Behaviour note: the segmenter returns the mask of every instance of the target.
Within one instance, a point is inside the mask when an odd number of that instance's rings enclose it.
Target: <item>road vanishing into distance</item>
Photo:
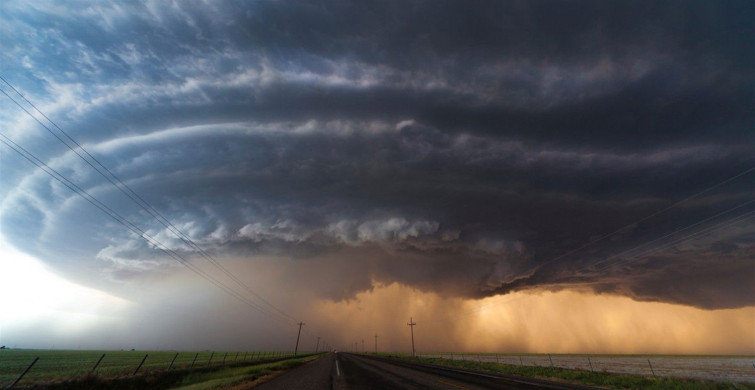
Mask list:
[[[256,387],[261,390],[351,390],[364,389],[368,390],[411,389],[467,389],[471,390],[486,389],[596,389],[589,387],[553,382],[537,379],[516,377],[486,373],[428,364],[346,353],[330,353],[308,363],[290,370],[279,376]]]

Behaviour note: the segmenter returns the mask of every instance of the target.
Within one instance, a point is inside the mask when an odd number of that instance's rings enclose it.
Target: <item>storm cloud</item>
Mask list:
[[[753,195],[754,161],[755,45],[751,3],[715,2],[548,3],[544,2],[298,2],[294,5],[264,0],[246,6],[232,2],[9,4],[1,9],[2,75],[205,250],[220,258],[275,257],[294,261],[299,270],[283,277],[299,280],[326,268],[338,277],[303,286],[318,296],[339,301],[381,285],[396,283],[449,297],[478,298],[530,289],[577,289],[712,309],[755,305],[755,232]],[[177,264],[8,150],[2,161],[0,228],[9,242],[77,281],[111,290],[128,291],[128,282],[174,272]],[[196,251],[140,210],[3,96],[0,122],[5,133],[171,248],[199,262]],[[673,206],[735,175],[735,179]]]

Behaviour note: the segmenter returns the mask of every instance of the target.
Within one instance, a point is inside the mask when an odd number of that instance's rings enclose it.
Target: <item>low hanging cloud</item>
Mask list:
[[[691,3],[686,6],[700,10],[692,21],[674,4],[599,6],[485,3],[476,4],[395,2],[282,6],[272,1],[247,5],[144,2],[130,5],[101,3],[51,12],[19,3],[6,7],[0,29],[9,39],[2,56],[8,79],[203,249],[220,259],[272,257],[307,269],[334,265],[339,277],[310,287],[313,294],[337,301],[395,282],[450,297],[481,298],[518,291],[577,289],[711,309],[753,306],[753,234],[751,172],[644,221],[634,223],[749,168],[752,163],[753,47],[752,24],[738,5]],[[82,283],[109,288],[174,272],[175,261],[98,213],[90,205],[13,154],[2,153],[3,178],[0,189],[0,232],[14,245]],[[201,254],[133,204],[18,110],[9,105],[0,111],[4,132],[174,251],[197,263]]]

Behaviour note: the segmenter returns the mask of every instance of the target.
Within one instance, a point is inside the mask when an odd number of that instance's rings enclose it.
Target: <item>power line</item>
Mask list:
[[[538,265],[537,268],[544,266],[594,244],[618,233],[627,228],[663,213],[688,201],[734,180],[755,171],[755,167],[751,167],[734,175],[705,189],[679,201],[663,209],[658,211],[620,228],[593,241],[587,243],[577,248],[558,256]],[[725,214],[754,202],[750,200],[725,211],[704,219],[693,224],[677,230],[660,238],[642,244],[622,253],[630,252],[640,247],[667,237],[687,229],[701,224],[721,215]],[[605,262],[609,259],[605,259],[599,263],[587,265],[588,267]],[[506,303],[516,298],[512,296],[512,299],[501,303]],[[583,267],[575,270],[577,271],[587,268]],[[609,258],[617,257],[616,255]]]
[[[728,219],[722,222],[709,226],[683,237],[674,239],[669,242],[655,246],[628,258],[605,266],[597,271],[603,271],[612,266],[628,264],[650,255],[698,237],[699,236],[717,231],[728,227],[751,218],[755,217],[755,211],[749,211]],[[755,203],[755,200],[749,200],[719,213],[676,230],[663,236],[636,246],[598,262],[579,267],[573,270],[575,273],[597,265],[606,263],[610,260],[632,252],[640,248],[687,230],[746,206]],[[513,296],[508,299],[497,303],[498,305],[509,303],[522,298],[522,296]],[[479,308],[474,310],[471,314],[481,311],[484,308]]]
[[[755,211],[749,211],[751,212],[744,213],[714,225],[693,233],[687,236],[673,240],[671,242],[664,244],[618,262],[612,264],[608,264],[597,271],[602,271],[607,269],[611,266],[621,265],[625,265],[655,253],[669,248],[679,244],[722,229],[729,227],[738,223],[749,219],[755,217]],[[606,262],[599,262],[590,266],[594,266]]]
[[[750,219],[755,218],[755,211],[751,211],[734,217],[713,226],[691,234],[666,245],[657,247],[641,254],[622,261],[611,264],[607,264],[603,269],[596,270],[599,272],[608,269],[608,267],[618,265],[625,265],[641,259],[656,252],[664,250],[674,246],[696,238],[699,236],[715,232],[719,230],[724,229],[741,222]],[[496,302],[497,305],[501,305],[513,302],[523,298],[523,296],[512,296],[507,299],[502,301]],[[478,307],[463,317],[472,315],[483,310],[483,307]],[[589,267],[583,267],[575,270],[575,272],[582,270]],[[594,283],[589,283],[584,285],[596,284]],[[453,316],[457,318],[461,318],[461,316]]]
[[[597,262],[588,265],[587,267],[593,267],[597,265],[609,262],[612,259],[617,258],[630,253],[640,248],[662,240],[705,223],[723,215],[729,214],[733,211],[754,203],[755,203],[755,200],[749,200],[731,208],[699,221],[676,230],[663,236],[619,253]],[[644,257],[642,254],[631,257],[638,257],[636,256]],[[692,234],[694,235],[701,233],[699,231]],[[668,243],[660,245],[665,247]],[[746,215],[749,213],[745,213],[740,215]],[[704,231],[710,227],[701,230]]]
[[[273,310],[292,321],[297,320],[283,311],[258,294],[211,256],[193,240],[179,229],[148,202],[123,181],[45,114],[2,76],[0,74],[0,79],[33,108],[37,112],[55,127],[62,134],[102,168],[101,170],[55,133],[46,125],[2,89],[0,91],[26,113],[80,158],[136,204],[148,213],[178,238],[190,247],[198,251],[204,258],[228,277]],[[111,176],[106,175],[105,172]]]
[[[127,219],[103,203],[98,199],[68,179],[56,170],[42,161],[32,153],[16,143],[5,135],[0,133],[0,141],[57,181],[81,197],[117,222],[124,226],[137,235],[172,258],[188,268],[193,272],[248,306],[279,321],[284,321],[263,307],[245,298],[245,297],[212,276],[205,271],[191,263],[180,255],[144,231]]]
[[[605,239],[621,232],[628,228],[652,218],[678,206],[701,195],[743,176],[751,172],[755,171],[755,167],[751,167],[743,171],[690,196],[662,209],[624,226],[612,232],[602,236],[583,245],[560,255],[536,266],[538,268],[556,261],[602,241]]]
[[[191,263],[158,240],[146,233],[137,226],[119,214],[61,174],[55,169],[50,167],[30,152],[13,141],[0,132],[0,141],[59,182],[121,224],[125,226],[134,233],[138,235],[168,255],[186,266],[193,271],[225,291],[237,298],[241,299],[245,304],[251,304],[245,298],[216,279]],[[269,315],[266,311],[255,304],[251,303],[252,307]]]

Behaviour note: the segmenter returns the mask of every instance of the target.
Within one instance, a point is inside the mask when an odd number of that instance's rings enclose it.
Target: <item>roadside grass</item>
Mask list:
[[[70,381],[86,377],[113,378],[132,375],[146,354],[149,355],[139,370],[140,375],[154,372],[165,371],[178,352],[178,355],[172,366],[173,371],[187,370],[194,363],[194,370],[222,365],[224,357],[226,365],[249,364],[259,360],[265,361],[282,354],[267,352],[169,351],[106,351],[84,350],[40,350],[6,349],[0,351],[0,388],[4,388],[14,381],[35,358],[39,357],[38,361],[23,379],[18,386],[26,386],[31,384]],[[105,356],[94,373],[92,369],[104,352]]]
[[[506,356],[511,357],[515,356],[530,357],[546,357],[549,355],[553,357],[584,357],[599,358],[603,357],[610,358],[745,358],[749,359],[755,357],[752,355],[717,355],[695,354],[621,354],[599,353],[553,353],[549,354],[545,353],[507,353],[485,352],[464,353],[458,352],[436,352],[435,354],[452,355],[459,356],[463,354],[468,356],[472,355],[493,356]]]
[[[755,383],[729,383],[680,378],[658,377],[650,377],[635,375],[556,368],[532,366],[520,366],[496,363],[477,362],[466,360],[452,360],[437,358],[414,358],[404,355],[391,354],[382,356],[440,365],[493,372],[503,374],[537,378],[616,389],[689,390],[755,389]]]
[[[317,356],[307,356],[309,357],[287,359],[283,361],[258,365],[232,368],[211,372],[201,373],[191,373],[187,375],[182,379],[181,384],[173,389],[190,390],[202,390],[224,388],[255,380],[278,371],[284,371],[295,367],[317,358]]]

